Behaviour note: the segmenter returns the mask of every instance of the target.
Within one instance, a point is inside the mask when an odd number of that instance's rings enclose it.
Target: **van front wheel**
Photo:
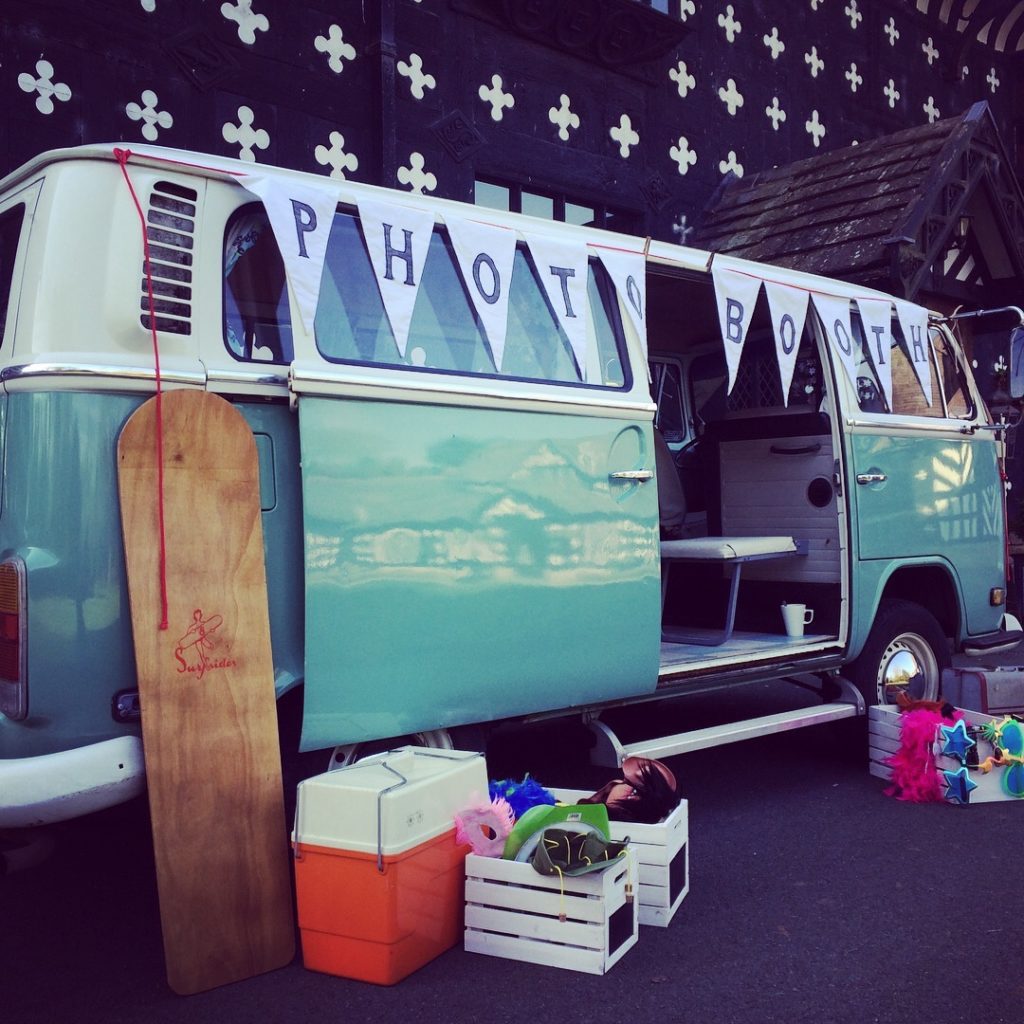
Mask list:
[[[894,704],[900,691],[912,699],[933,700],[938,698],[942,670],[951,664],[949,645],[941,627],[933,615],[920,605],[901,599],[890,599],[882,602],[864,648],[851,667],[849,678],[857,687],[868,704]]]

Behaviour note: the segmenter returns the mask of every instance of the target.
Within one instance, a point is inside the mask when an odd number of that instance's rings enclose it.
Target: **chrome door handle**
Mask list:
[[[865,473],[857,474],[856,481],[860,484],[878,483],[887,481],[887,474],[880,472],[873,472],[871,473]]]
[[[609,473],[609,478],[613,480],[644,482],[653,478],[653,472],[649,470],[628,470]]]

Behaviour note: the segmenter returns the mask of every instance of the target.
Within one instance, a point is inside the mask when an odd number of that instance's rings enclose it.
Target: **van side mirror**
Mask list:
[[[1010,335],[1010,393],[1012,398],[1019,398],[1024,397],[1024,324],[1015,328]]]

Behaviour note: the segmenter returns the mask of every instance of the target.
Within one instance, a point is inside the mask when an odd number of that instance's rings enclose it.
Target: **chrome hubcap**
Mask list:
[[[897,696],[901,691],[913,700],[933,700],[937,698],[939,686],[938,664],[934,653],[922,637],[913,633],[905,633],[894,638],[883,653],[879,667],[877,679],[877,692],[880,703],[891,704],[896,702]]]

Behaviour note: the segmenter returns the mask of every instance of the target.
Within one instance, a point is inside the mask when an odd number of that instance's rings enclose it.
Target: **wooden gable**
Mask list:
[[[986,103],[974,104],[966,114],[920,126],[743,178],[728,177],[710,202],[693,242],[703,248],[869,284],[911,299],[925,293],[955,300],[970,297],[994,304],[1018,300],[1024,285],[1024,198]]]

